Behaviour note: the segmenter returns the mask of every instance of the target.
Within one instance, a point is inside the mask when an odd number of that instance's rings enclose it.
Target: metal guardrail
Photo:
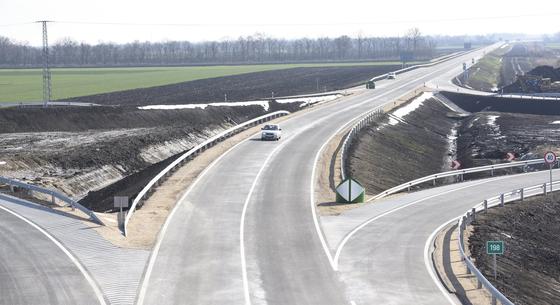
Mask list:
[[[182,155],[170,164],[152,179],[148,183],[138,194],[133,201],[127,213],[123,227],[123,232],[126,237],[127,234],[127,226],[134,212],[142,200],[147,200],[150,192],[167,178],[178,166],[183,164],[195,156],[218,143],[248,128],[276,118],[290,114],[290,111],[277,111],[272,113],[258,117],[235,126],[220,133],[212,137],[197,145]]]
[[[345,165],[345,159],[351,142],[359,132],[362,129],[370,124],[374,121],[384,113],[382,109],[374,109],[374,110],[367,112],[350,130],[347,134],[343,143],[341,150],[341,162],[340,169],[342,180],[346,180]]]
[[[492,296],[492,304],[496,304],[497,299],[503,305],[515,305],[495,287],[491,283],[476,267],[469,256],[465,254],[464,245],[464,240],[463,233],[467,226],[474,221],[476,217],[476,213],[485,212],[489,208],[496,206],[504,206],[506,202],[517,200],[523,200],[525,198],[542,194],[547,195],[547,189],[551,187],[551,183],[545,183],[543,184],[525,188],[517,189],[509,193],[505,193],[485,200],[468,211],[458,220],[459,236],[459,241],[458,239],[460,254],[462,259],[466,264],[468,273],[472,273],[476,276],[479,288],[485,287]],[[551,182],[553,186],[560,186],[560,181]]]
[[[476,173],[481,172],[490,171],[493,177],[494,170],[516,167],[523,167],[533,165],[544,164],[544,159],[533,159],[535,160],[520,161],[483,166],[470,168],[459,170],[454,170],[430,175],[407,182],[399,185],[380,193],[368,200],[369,201],[379,199],[391,194],[399,192],[405,189],[409,190],[413,186],[432,181],[434,184],[437,179],[452,177],[463,177],[464,174]]]
[[[375,118],[377,116],[383,113],[381,109],[375,109],[370,111],[363,115],[361,119],[353,126],[347,134],[342,146],[341,151],[341,169],[340,167],[342,181],[346,179],[345,166],[344,167],[345,159],[345,155],[347,154],[349,145],[351,141],[357,134],[360,130],[372,122]],[[448,60],[456,58],[463,55],[469,52],[458,52],[449,55],[443,56],[436,60],[425,64],[414,65],[409,67],[394,71],[394,73],[399,74],[413,70],[419,68],[434,66],[435,65]],[[386,79],[388,75],[388,73],[371,78],[370,81],[376,81]]]
[[[0,177],[0,184],[9,185],[11,190],[14,191],[13,187],[22,188],[32,192],[37,192],[45,194],[50,195],[53,203],[55,203],[56,198],[68,204],[73,208],[77,208],[91,218],[89,219],[101,225],[105,225],[93,212],[72,199],[64,194],[60,192],[54,190],[32,185],[13,179],[6,178],[4,177]]]

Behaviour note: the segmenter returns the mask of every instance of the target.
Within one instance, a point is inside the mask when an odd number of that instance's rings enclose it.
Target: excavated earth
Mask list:
[[[437,100],[439,96],[425,101],[414,111],[405,116],[402,121],[394,125],[388,124],[391,114],[399,110],[393,111],[370,126],[363,129],[352,143],[346,161],[346,172],[365,186],[368,194],[373,195],[410,180],[450,169],[451,163],[456,158],[461,164],[461,168],[487,165],[507,162],[508,153],[513,153],[516,160],[522,160],[542,158],[544,152],[551,150],[560,153],[560,103],[535,100],[513,100],[491,97],[476,97],[452,93],[443,93],[441,99],[448,104],[453,104],[471,112],[471,115],[458,115]],[[496,170],[495,175],[537,170],[543,166],[532,166],[523,168]],[[490,176],[489,172],[485,173],[465,175],[465,179],[479,178]],[[450,182],[444,180],[437,183]],[[433,185],[428,183],[424,187]]]
[[[436,99],[430,98],[422,103],[417,109],[398,120],[392,116],[405,106],[397,108],[381,118],[373,124],[361,130],[356,139],[350,144],[348,158],[345,164],[347,174],[364,185],[368,194],[375,194],[410,180],[450,169],[450,157],[454,155],[452,131],[458,122],[458,115]]]
[[[133,107],[100,106],[95,107],[0,108],[0,161],[5,162],[0,168],[0,175],[58,189],[75,198],[80,199],[82,204],[96,211],[112,211],[112,195],[123,195],[133,197],[154,176],[178,155],[210,137],[238,123],[267,113],[262,106],[253,105],[230,107],[210,107],[203,109],[161,110],[143,110]],[[282,109],[294,111],[299,110],[299,103],[282,104],[271,102],[268,112]]]
[[[560,234],[560,197],[558,193],[555,198],[541,197],[531,198],[509,204],[502,208],[495,208],[489,209],[487,214],[477,215],[477,219],[472,223],[474,230],[469,239],[469,248],[477,266],[490,281],[516,305],[555,305],[560,304]],[[485,243],[490,240],[503,240],[505,245],[505,254],[497,256],[497,280],[493,276],[493,263],[492,256],[486,254]]]

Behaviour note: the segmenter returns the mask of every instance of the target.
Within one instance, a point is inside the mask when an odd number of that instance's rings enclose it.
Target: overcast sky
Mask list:
[[[343,1],[291,0],[268,1],[262,0],[161,0],[157,1],[135,0],[0,0],[0,35],[37,45],[41,44],[41,30],[39,24],[21,24],[39,20],[105,23],[121,23],[117,24],[93,24],[53,23],[49,25],[49,40],[54,42],[64,37],[70,37],[76,40],[94,43],[101,41],[112,42],[182,40],[199,41],[235,38],[260,32],[272,37],[289,38],[349,35],[354,37],[360,34],[364,36],[389,36],[402,35],[408,28],[419,27],[422,33],[431,35],[442,34],[456,35],[507,32],[535,34],[560,32],[560,4],[559,0],[517,1],[476,0],[464,1],[440,0],[406,1],[388,0],[378,1],[347,0]],[[136,24],[177,24],[173,25],[129,25]]]

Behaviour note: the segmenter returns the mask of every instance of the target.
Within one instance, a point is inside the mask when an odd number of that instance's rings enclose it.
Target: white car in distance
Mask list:
[[[387,75],[387,79],[396,79],[396,73],[394,72],[389,72]]]
[[[274,140],[278,141],[281,137],[281,130],[282,130],[278,124],[268,124],[261,128],[261,140]]]

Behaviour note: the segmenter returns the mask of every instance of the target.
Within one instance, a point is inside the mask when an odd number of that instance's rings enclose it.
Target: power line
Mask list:
[[[344,22],[322,23],[145,23],[123,22],[105,22],[60,20],[55,22],[62,24],[87,25],[105,25],[128,26],[153,26],[176,27],[182,27],[233,26],[239,26],[243,27],[250,26],[267,26],[271,27],[280,26],[334,26],[357,25],[372,25],[391,24],[414,23],[437,23],[448,22],[467,21],[494,20],[532,17],[545,17],[560,16],[560,12],[551,12],[553,13],[531,14],[510,15],[455,18],[421,19],[403,20],[380,21],[370,22]]]

